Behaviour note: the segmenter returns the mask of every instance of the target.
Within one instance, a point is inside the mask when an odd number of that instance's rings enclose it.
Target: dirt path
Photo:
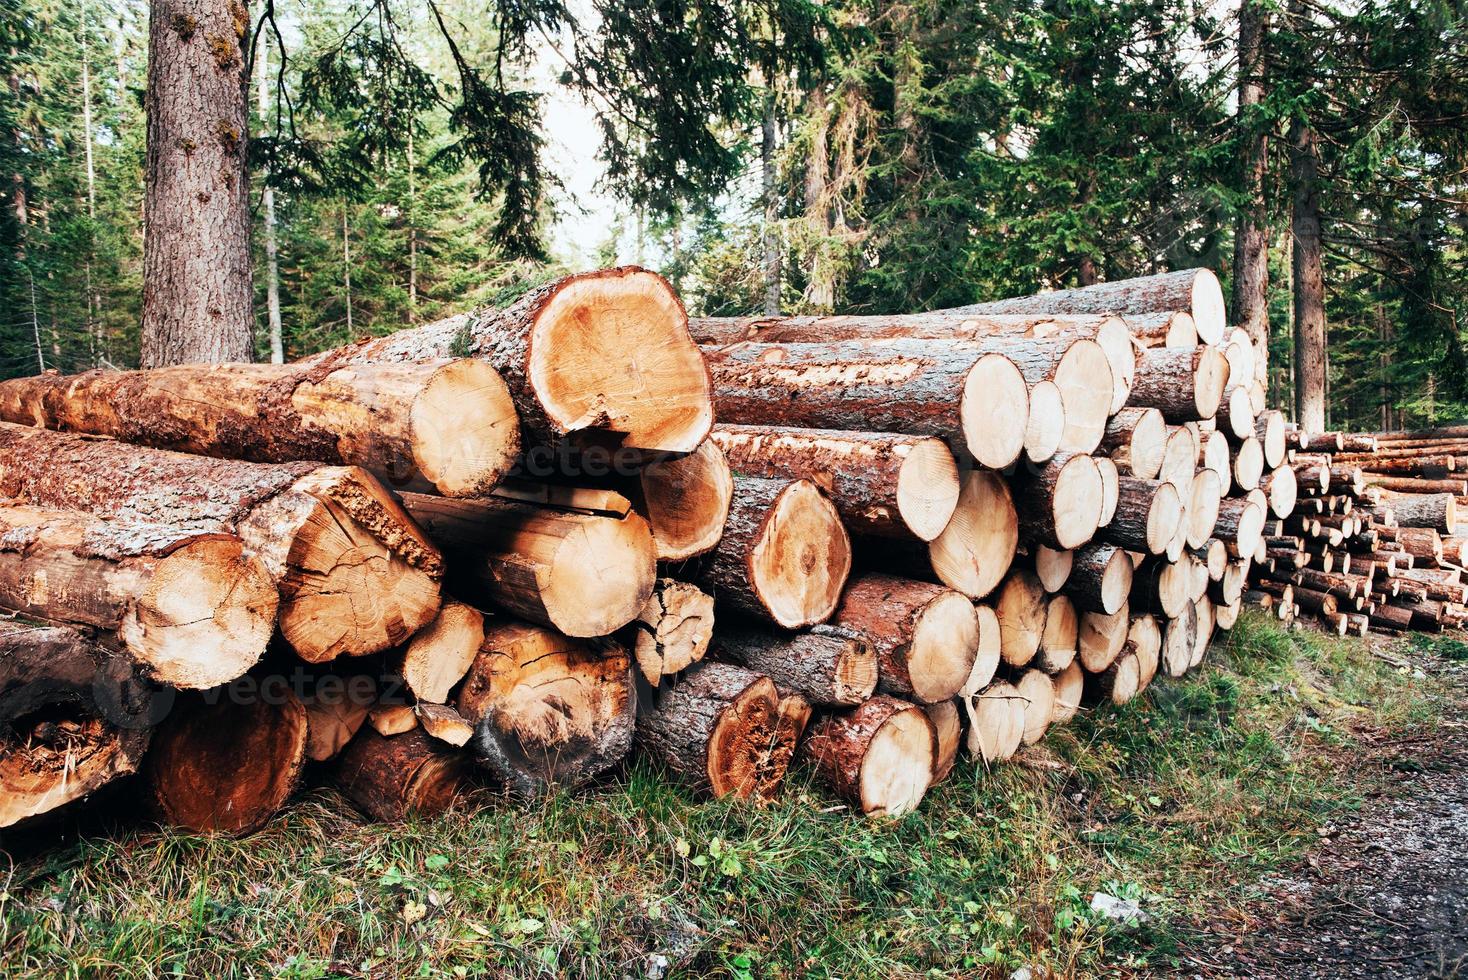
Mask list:
[[[1383,745],[1379,759],[1391,772],[1383,791],[1338,826],[1330,827],[1307,863],[1286,877],[1265,882],[1266,896],[1252,909],[1255,917],[1240,934],[1236,924],[1213,945],[1198,943],[1186,954],[1183,974],[1205,978],[1222,977],[1277,978],[1281,980],[1359,980],[1382,978],[1468,980],[1468,720],[1468,696],[1447,723],[1442,737]]]

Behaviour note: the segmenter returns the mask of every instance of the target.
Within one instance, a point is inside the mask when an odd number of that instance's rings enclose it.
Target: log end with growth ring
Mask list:
[[[977,360],[966,376],[960,404],[960,421],[969,453],[982,465],[994,469],[1002,469],[1014,463],[1025,448],[1025,437],[1029,428],[1030,400],[1024,377],[1017,366],[1008,357],[998,354],[987,354]]]
[[[1054,382],[1046,380],[1037,383],[1029,389],[1030,409],[1024,444],[1026,458],[1033,463],[1042,463],[1050,459],[1059,451],[1066,428],[1066,417],[1064,404],[1060,390]]]
[[[1055,543],[1066,549],[1076,548],[1090,540],[1098,528],[1104,500],[1104,486],[1102,476],[1091,456],[1078,453],[1065,461],[1055,479],[1051,511]]]
[[[1107,352],[1095,341],[1082,339],[1071,344],[1056,367],[1052,379],[1060,391],[1065,413],[1065,424],[1060,447],[1063,452],[1091,453],[1100,443],[1112,410],[1114,379]]]
[[[585,521],[563,539],[541,585],[540,599],[553,625],[568,636],[593,637],[608,635],[633,620],[647,603],[656,582],[656,550],[647,522],[632,513],[619,520],[594,519]]]
[[[597,427],[621,433],[623,445],[641,450],[690,453],[704,440],[714,420],[709,376],[701,356],[688,331],[686,311],[665,279],[643,269],[629,267],[569,277],[544,301],[529,339],[528,376],[550,421],[566,433]]]
[[[1025,701],[1014,686],[1004,681],[996,681],[975,696],[962,700],[969,722],[966,745],[969,753],[988,763],[999,762],[1012,756],[1021,744],[1024,731],[1024,715]]]
[[[907,453],[899,469],[897,487],[897,499],[899,515],[906,526],[919,540],[932,541],[943,532],[955,510],[961,489],[958,469],[953,454],[941,440],[932,438],[920,441]]]
[[[1094,339],[1104,352],[1112,375],[1112,394],[1108,415],[1115,414],[1125,406],[1135,379],[1137,352],[1137,347],[1123,318],[1112,316],[1107,318],[1097,329]]]
[[[974,599],[980,599],[988,595],[1005,576],[1013,560],[1018,543],[1018,517],[1007,481],[1000,474],[974,469],[965,475],[956,510],[944,530],[928,547],[929,560],[940,581]]]
[[[980,620],[973,603],[959,592],[949,590],[943,592],[921,609],[914,621],[906,658],[913,697],[925,703],[944,702],[959,693],[971,674],[980,646]]]
[[[1201,419],[1210,419],[1216,417],[1229,377],[1229,367],[1227,358],[1221,350],[1212,347],[1199,348],[1196,359],[1193,380],[1193,399],[1197,417]]]
[[[818,768],[841,794],[857,804],[863,814],[873,817],[896,817],[916,809],[933,780],[937,758],[936,729],[921,708],[880,694],[848,714],[830,716],[813,726],[805,747]]]
[[[1198,339],[1204,344],[1217,344],[1224,338],[1227,322],[1225,306],[1221,286],[1216,275],[1207,269],[1199,269],[1194,272],[1191,291],[1191,311]]]
[[[809,480],[795,480],[779,494],[749,555],[749,582],[779,626],[799,629],[828,619],[837,606],[851,567],[851,543],[833,503]]]
[[[413,404],[408,422],[414,462],[419,475],[445,496],[470,496],[487,494],[513,465],[520,452],[519,419],[505,381],[489,363],[474,359],[457,359],[437,371]]]
[[[1148,508],[1146,519],[1146,541],[1149,553],[1155,555],[1163,554],[1177,535],[1184,515],[1182,497],[1177,487],[1170,483],[1162,483],[1157,489]],[[1189,485],[1191,493],[1192,481]]]
[[[651,528],[658,560],[679,561],[705,553],[716,545],[725,528],[733,493],[732,472],[723,452],[713,441],[706,440],[690,455],[656,461],[643,468],[639,477],[645,515]]]

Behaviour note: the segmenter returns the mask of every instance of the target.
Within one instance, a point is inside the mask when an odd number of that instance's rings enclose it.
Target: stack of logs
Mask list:
[[[1335,633],[1365,635],[1370,630],[1388,634],[1460,628],[1468,618],[1468,583],[1463,582],[1463,537],[1457,536],[1456,506],[1468,499],[1468,484],[1453,475],[1467,464],[1468,430],[1446,430],[1368,434],[1287,432],[1287,439],[1300,497],[1293,515],[1269,528],[1267,561],[1259,563],[1249,598],[1288,622],[1303,614]]]
[[[792,761],[800,759],[864,814],[911,811],[964,750],[987,765],[1007,758],[1086,706],[1128,702],[1160,675],[1179,676],[1201,662],[1215,628],[1234,624],[1252,567],[1271,558],[1265,524],[1291,516],[1296,489],[1282,417],[1263,406],[1262,362],[1242,330],[1227,331],[1220,288],[1211,272],[1185,271],[935,313],[900,316],[691,320],[661,277],[624,267],[537,286],[508,308],[465,315],[281,365],[194,366],[0,381],[0,606],[20,616],[0,634],[0,828],[35,818],[138,770],[162,819],[192,829],[246,832],[265,823],[308,775],[330,780],[369,815],[388,820],[440,810],[456,799],[473,769],[520,796],[584,784],[615,770],[634,750],[697,792],[757,800],[776,797]]]

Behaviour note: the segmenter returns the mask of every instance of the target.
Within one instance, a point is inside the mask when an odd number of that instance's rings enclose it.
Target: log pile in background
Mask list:
[[[687,320],[675,293],[655,274],[620,268],[546,283],[506,309],[466,315],[272,368],[237,365],[0,382],[0,607],[73,629],[17,625],[0,632],[0,782],[11,792],[0,826],[36,817],[123,774],[142,771],[159,815],[186,828],[246,832],[263,824],[305,777],[325,776],[368,815],[389,821],[450,806],[474,771],[524,797],[600,779],[637,752],[695,792],[764,801],[778,795],[790,766],[808,766],[862,814],[907,813],[962,755],[997,764],[1089,707],[1131,701],[1159,675],[1180,676],[1201,662],[1214,630],[1232,626],[1251,576],[1258,595],[1304,587],[1259,576],[1256,565],[1277,568],[1299,481],[1333,489],[1331,464],[1288,463],[1282,418],[1263,409],[1262,355],[1224,323],[1221,291],[1210,272],[1187,271],[957,310],[904,316]],[[178,710],[129,728],[117,721],[123,701],[138,718],[157,683],[191,689]],[[275,697],[235,697],[237,685],[265,687],[302,661],[316,665],[305,684]],[[1393,571],[1397,592],[1442,604],[1444,579],[1407,579]],[[1412,535],[1376,535],[1381,553],[1412,554]],[[80,691],[79,674],[102,668],[113,684]]]

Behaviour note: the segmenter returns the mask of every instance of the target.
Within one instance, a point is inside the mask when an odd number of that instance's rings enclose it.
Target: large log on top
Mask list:
[[[1198,338],[1204,343],[1217,344],[1224,338],[1226,320],[1222,291],[1216,276],[1209,270],[1200,268],[1115,281],[962,307],[960,312],[990,314],[1070,314],[1091,313],[1150,314],[1180,311],[1191,314]]]
[[[308,723],[306,710],[281,676],[263,680],[257,697],[237,698],[227,692],[208,697],[197,695],[179,701],[157,731],[145,765],[151,797],[162,819],[169,824],[198,832],[250,833],[261,828],[284,804],[300,781],[307,751]]]
[[[877,654],[865,633],[845,627],[825,624],[797,633],[778,632],[752,623],[721,623],[713,644],[713,656],[740,664],[769,677],[782,692],[794,692],[814,705],[847,707],[859,705],[871,697],[878,683]]]
[[[261,561],[246,554],[238,537],[103,519],[82,513],[0,503],[0,608],[58,624],[80,625],[100,630],[153,680],[173,687],[203,689],[226,683],[244,674],[263,654],[274,629],[279,596]]]
[[[1006,353],[985,352],[982,343],[896,340],[881,342],[852,341],[815,344],[741,344],[703,348],[713,377],[718,418],[729,423],[935,435],[964,448],[982,465],[999,470],[1015,463],[1024,447],[1031,406],[1024,376]]]
[[[397,486],[412,485],[450,495],[486,494],[516,460],[520,446],[518,419],[506,384],[490,364],[464,358],[411,364],[364,364],[332,370],[295,364],[184,365],[141,371],[93,371],[74,376],[43,375],[0,382],[0,421],[110,436],[125,442],[224,458],[271,462],[302,460],[361,466]]]
[[[440,603],[441,556],[388,490],[363,469],[303,463],[265,464],[213,459],[119,444],[112,440],[0,423],[0,495],[23,499],[38,506],[74,510],[196,532],[236,534],[276,581],[280,596],[279,624],[286,641],[305,659],[316,662],[385,650],[402,642],[435,616]]]
[[[128,660],[97,647],[75,630],[0,623],[0,829],[49,813],[90,794],[117,779],[137,771],[150,741],[154,692],[151,685],[137,679]]]
[[[1158,408],[1169,422],[1180,423],[1215,418],[1228,380],[1228,363],[1224,353],[1213,347],[1199,347],[1190,349],[1158,348],[1143,352],[1139,362],[1130,402],[1133,406]]]
[[[654,452],[691,453],[706,436],[713,419],[708,373],[688,333],[686,312],[674,291],[661,276],[634,266],[571,275],[530,289],[506,309],[476,311],[315,355],[301,363],[319,367],[427,360],[467,355],[489,361],[503,376],[518,411],[527,444],[610,445]]]
[[[450,556],[450,569],[466,599],[478,594],[518,616],[580,638],[606,635],[630,623],[646,605],[656,580],[656,556],[648,524],[634,512],[620,516],[574,512],[498,499],[465,500],[404,493],[403,503],[431,537]]]
[[[695,666],[660,692],[655,706],[637,718],[638,746],[688,786],[714,796],[769,802],[776,796],[801,732],[780,725],[780,700],[775,684],[765,675],[731,664],[707,662]]]
[[[832,714],[812,726],[803,748],[817,770],[840,796],[855,804],[867,817],[899,816],[916,808],[933,780],[937,759],[937,730],[920,707],[881,694],[847,714]]]
[[[951,451],[938,437],[879,433],[856,433],[827,430],[769,428],[760,426],[718,425],[709,437],[724,453],[733,469],[742,475],[770,479],[810,479],[828,492],[851,533],[931,541],[944,530],[957,505],[960,489],[958,467]]]
[[[444,812],[467,787],[470,773],[466,757],[426,734],[423,729],[419,728],[386,738],[370,728],[360,732],[342,755],[333,774],[334,783],[358,808],[374,819],[384,822],[401,822],[411,817],[430,818]]]
[[[487,628],[484,642],[461,687],[456,705],[463,718],[476,727],[472,745],[481,762],[503,783],[524,796],[538,796],[553,786],[575,787],[596,777],[622,761],[631,746],[636,708],[636,696],[630,656],[620,645],[604,641],[593,643],[567,637],[542,627],[512,622],[496,622]]]
[[[736,477],[733,503],[724,534],[716,548],[700,560],[695,580],[715,596],[716,601],[791,630],[825,621],[834,612],[851,567],[851,542],[834,506],[816,484],[808,480],[770,480]]]
[[[852,581],[846,588],[834,617],[834,623],[858,631],[868,638],[876,652],[881,690],[927,704],[945,701],[957,695],[969,677],[980,650],[980,622],[973,603],[957,591],[932,584],[880,574],[868,574]]]

